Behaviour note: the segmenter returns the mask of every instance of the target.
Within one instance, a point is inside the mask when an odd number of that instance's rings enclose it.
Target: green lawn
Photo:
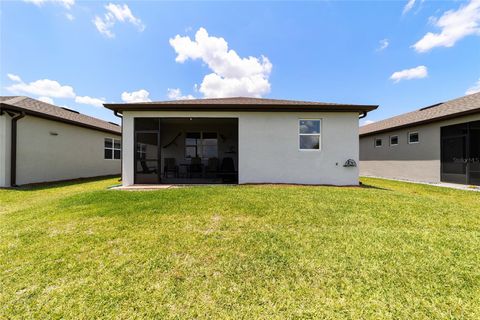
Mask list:
[[[196,187],[140,192],[114,191],[105,188],[118,183],[117,178],[20,190],[0,190],[0,319],[19,318],[131,319],[138,318],[259,318],[436,319],[454,318],[480,319],[480,193],[374,179],[362,179],[366,187],[351,188],[289,186],[226,186]]]

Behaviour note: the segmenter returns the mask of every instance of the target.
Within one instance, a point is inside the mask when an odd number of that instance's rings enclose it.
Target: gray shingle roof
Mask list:
[[[27,114],[50,119],[93,129],[119,134],[121,133],[121,127],[112,123],[103,120],[79,113],[75,111],[55,106],[38,100],[23,96],[0,96],[0,109],[9,109],[17,111],[22,111]]]
[[[437,104],[414,111],[376,122],[360,127],[360,136],[373,134],[416,125],[433,122],[468,114],[480,113],[480,93],[476,93],[442,103]]]
[[[233,97],[229,98],[219,98],[197,99],[163,101],[132,103],[108,104],[103,104],[106,108],[119,111],[124,110],[209,110],[211,111],[216,110],[220,111],[227,110],[245,110],[252,111],[275,110],[307,111],[311,110],[346,111],[370,111],[376,109],[378,105],[362,105],[305,101],[272,99],[245,97]]]
[[[242,97],[231,97],[227,98],[214,98],[196,99],[174,100],[167,101],[143,102],[138,104],[195,104],[193,105],[202,104],[219,104],[248,105],[252,104],[257,105],[346,105],[344,104],[334,103],[320,102],[316,102],[296,100],[269,99],[265,98]]]

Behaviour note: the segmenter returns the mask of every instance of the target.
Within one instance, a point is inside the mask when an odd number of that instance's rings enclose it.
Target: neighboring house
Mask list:
[[[441,181],[454,183],[480,185],[480,92],[443,103],[439,103],[425,108],[360,127],[360,174],[362,175],[436,183]]]
[[[122,169],[123,185],[173,183],[275,183],[353,185],[358,184],[358,117],[378,107],[370,105],[353,105],[239,97],[122,104],[105,104],[105,107],[123,115],[123,165]]]
[[[30,98],[21,96],[1,96],[0,101],[0,187],[4,187],[27,184],[108,175],[119,174],[121,166],[120,156],[121,138],[121,129],[119,125],[78,113],[77,111],[59,107]]]

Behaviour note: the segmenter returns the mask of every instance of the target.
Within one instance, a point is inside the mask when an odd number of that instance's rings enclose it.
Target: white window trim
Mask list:
[[[379,148],[383,147],[383,139],[381,138],[375,138],[374,141],[374,146],[375,148]],[[378,139],[381,143],[378,147],[376,143],[378,141]]]
[[[323,122],[321,118],[311,119],[305,119],[301,118],[303,119],[298,119],[297,123],[298,127],[298,150],[302,152],[320,152],[322,149],[322,136]],[[320,132],[318,133],[308,134],[304,133],[300,133],[300,121],[319,121],[320,125]],[[317,149],[302,149],[300,143],[300,136],[319,136],[319,148]]]
[[[122,139],[110,137],[104,137],[103,153],[104,151],[103,158],[105,160],[117,160],[115,161],[121,160],[122,154],[122,152],[121,145],[122,147],[121,140]],[[105,158],[105,149],[112,150],[112,158]],[[112,146],[111,148],[105,147],[105,140],[107,139],[111,139],[112,141]],[[119,159],[115,159],[114,157],[115,151],[120,151],[120,157]],[[115,148],[115,140],[119,141],[120,143],[120,148]]]
[[[418,131],[414,131],[412,132],[408,132],[408,134],[407,138],[408,144],[416,144],[420,143],[420,138],[419,133]],[[414,142],[411,142],[410,140],[410,136],[413,134],[417,134],[418,136],[418,141]]]
[[[389,137],[389,145],[391,146],[395,146],[399,145],[399,136],[397,135],[393,135]],[[392,144],[392,138],[393,138],[395,137],[397,138],[397,142],[396,144]]]

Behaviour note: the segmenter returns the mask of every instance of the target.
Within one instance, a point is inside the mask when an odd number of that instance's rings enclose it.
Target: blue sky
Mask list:
[[[180,98],[246,95],[276,98],[381,105],[365,120],[374,121],[480,90],[480,1],[374,1],[276,2],[176,2],[142,1],[99,2],[67,0],[1,1],[0,94],[5,95],[20,94],[42,99],[111,121],[117,121],[111,112],[101,107],[101,102],[161,100]]]

